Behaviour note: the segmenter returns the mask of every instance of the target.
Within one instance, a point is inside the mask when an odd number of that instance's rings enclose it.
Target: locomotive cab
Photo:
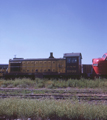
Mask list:
[[[81,61],[82,57],[81,53],[65,53],[64,56],[65,59],[66,57],[66,74],[71,77],[74,77],[72,76],[76,77],[76,78],[81,76]]]
[[[9,68],[8,72],[11,73],[20,73],[21,71],[22,62],[23,58],[13,58],[13,60],[10,59],[9,62]]]
[[[92,65],[96,75],[99,76],[104,76],[105,77],[106,76],[107,78],[107,53],[105,53],[102,57],[102,58],[93,59],[92,61]]]

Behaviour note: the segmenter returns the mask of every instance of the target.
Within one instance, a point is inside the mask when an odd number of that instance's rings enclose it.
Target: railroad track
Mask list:
[[[80,100],[90,100],[88,101],[97,100],[107,100],[107,93],[97,89],[72,89],[68,90],[64,89],[21,89],[7,88],[4,88],[0,89],[0,98],[8,98],[15,97],[22,98],[37,99],[47,99],[45,98],[52,99],[75,99],[73,98]]]
[[[94,95],[96,94],[92,95],[86,95],[88,94],[84,95],[79,94],[75,95],[68,95],[64,94],[60,95],[55,95],[47,94],[49,95],[45,94],[40,94],[28,95],[30,94],[22,95],[10,95],[0,94],[0,98],[12,98],[13,97],[22,98],[37,99],[73,99],[74,98],[80,100],[90,100],[88,101],[95,100],[107,100],[107,95]]]

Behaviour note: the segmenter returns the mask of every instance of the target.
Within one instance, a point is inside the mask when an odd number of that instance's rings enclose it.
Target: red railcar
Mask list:
[[[98,58],[92,59],[92,64],[93,62],[92,66],[95,72],[96,76],[106,76],[107,78],[107,53],[106,53],[101,57],[103,58]]]

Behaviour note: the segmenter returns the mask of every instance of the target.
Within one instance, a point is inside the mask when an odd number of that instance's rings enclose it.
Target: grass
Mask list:
[[[38,100],[30,99],[10,98],[0,99],[0,120],[3,116],[4,117],[8,119],[14,119],[19,118],[24,119],[31,118],[31,120],[38,120],[39,118],[43,120],[91,120],[106,120],[107,118],[107,107],[106,103],[101,102],[97,103],[96,102],[92,103],[84,102],[81,100],[79,103],[75,97],[71,100],[65,100],[45,99]],[[18,90],[13,89],[13,90],[10,89],[0,90],[0,94],[9,94],[16,95],[21,94],[25,95],[26,94],[31,94],[33,91],[33,94],[46,94],[44,93],[51,94],[60,94],[67,93],[72,94],[72,93],[76,94],[76,89],[75,90],[72,88],[77,88],[80,92],[89,92],[90,90],[96,92],[107,92],[107,79],[95,79],[97,80],[85,79],[81,78],[80,80],[72,79],[65,80],[59,79],[60,80],[53,79],[55,80],[41,79],[37,78],[34,80],[27,79],[23,78],[25,79],[5,80],[1,79],[0,82],[0,88],[22,88]],[[64,89],[67,88],[70,87],[71,89],[67,91]],[[37,89],[39,88],[46,88],[44,89]],[[63,89],[58,89],[58,88],[62,88]],[[37,88],[36,90],[34,89]]]
[[[82,120],[96,120],[94,119],[101,120],[106,120],[107,116],[107,106],[105,103],[101,103],[97,104],[96,103],[90,104],[86,102],[83,102],[79,103],[79,102],[75,100],[76,101],[66,100],[67,101],[61,100],[51,100],[47,99],[43,100],[37,100],[25,99],[13,98],[9,98],[7,99],[0,99],[0,117],[5,116],[5,118],[19,118],[23,119],[27,118],[31,118],[35,120],[35,119],[42,118],[42,120],[48,120],[46,119],[55,120]]]
[[[0,87],[3,88],[15,88],[13,87],[20,88],[53,88],[51,89],[56,88],[65,88],[69,87],[76,88],[74,87],[81,88],[102,88],[106,90],[107,86],[107,79],[95,79],[97,80],[85,79],[81,78],[80,80],[74,79],[63,80],[63,79],[56,80],[55,78],[54,80],[42,79],[37,78],[34,80],[32,80],[24,78],[24,79],[7,80],[5,80],[1,79],[0,82]]]

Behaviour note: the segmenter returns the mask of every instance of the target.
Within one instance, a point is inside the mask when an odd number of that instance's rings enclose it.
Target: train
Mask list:
[[[76,78],[78,79],[82,77],[87,78],[92,78],[102,76],[107,77],[107,53],[104,54],[102,58],[100,58],[92,59],[92,64],[82,64],[82,54],[80,53],[64,53],[63,57],[61,58],[54,58],[53,53],[54,52],[50,52],[50,56],[47,58],[39,58],[31,59],[17,58],[9,59],[9,64],[0,64],[0,77],[6,79],[25,78],[23,77],[34,79],[39,77],[40,78]]]
[[[92,59],[92,64],[93,62],[92,66],[95,73],[95,76],[100,77],[102,77],[107,78],[107,53],[106,53],[101,57],[103,58],[96,58]]]

